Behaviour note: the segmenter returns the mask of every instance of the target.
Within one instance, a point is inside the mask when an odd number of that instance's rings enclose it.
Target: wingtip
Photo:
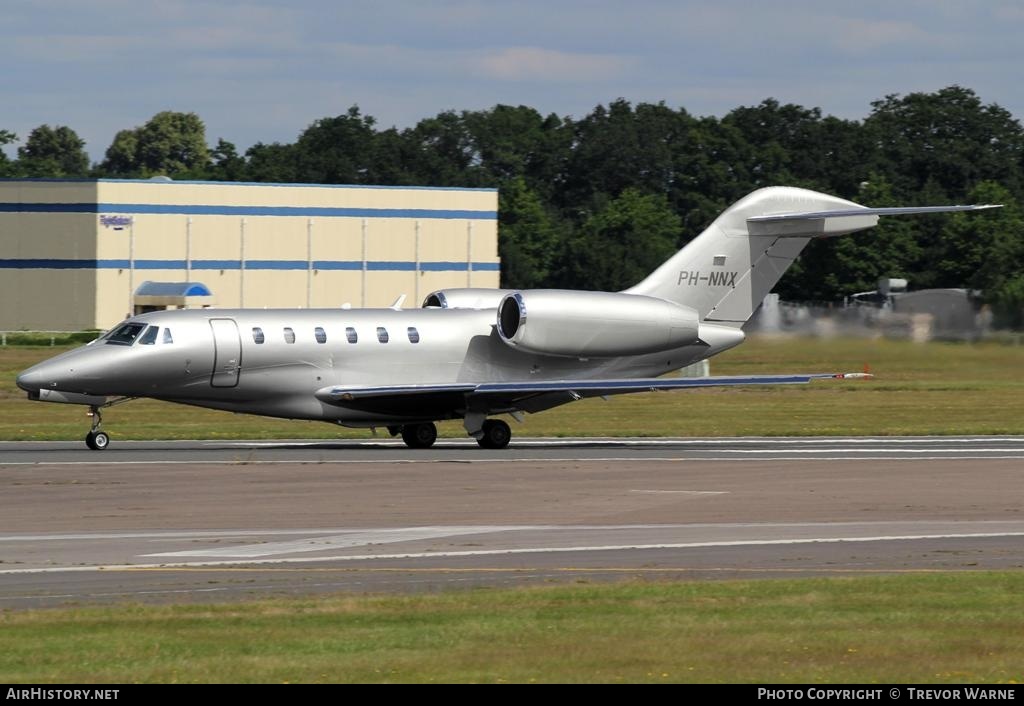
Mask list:
[[[839,373],[832,376],[835,379],[870,379],[874,378],[874,375],[870,373],[861,372],[859,373]]]

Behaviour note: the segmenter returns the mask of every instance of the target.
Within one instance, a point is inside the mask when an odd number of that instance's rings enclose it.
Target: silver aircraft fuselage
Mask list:
[[[384,309],[177,310],[136,315],[112,330],[136,323],[140,327],[131,340],[100,339],[29,368],[18,379],[18,385],[45,398],[47,391],[99,397],[144,397],[217,409],[284,418],[331,421],[348,426],[369,426],[457,418],[461,411],[413,397],[385,410],[358,409],[322,401],[315,393],[330,387],[353,389],[401,384],[407,385],[649,377],[664,374],[738,344],[743,339],[741,332],[702,325],[702,342],[657,354],[591,360],[531,354],[508,346],[495,331],[495,309]]]

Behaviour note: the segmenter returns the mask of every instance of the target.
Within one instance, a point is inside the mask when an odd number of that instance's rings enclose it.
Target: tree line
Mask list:
[[[118,132],[101,162],[90,165],[83,142],[70,127],[42,125],[30,132],[12,160],[0,151],[0,177],[144,178],[158,174],[180,179],[266,182],[495,187],[499,189],[499,245],[505,286],[618,290],[632,285],[698,233],[724,208],[755,188],[778,184],[803,186],[873,206],[1003,202],[1006,208],[974,214],[884,220],[877,229],[853,236],[813,242],[775,289],[788,301],[836,301],[851,293],[873,289],[879,276],[906,277],[913,288],[964,287],[981,290],[1004,324],[1020,326],[1024,301],[1024,130],[1012,114],[995,104],[984,104],[971,89],[953,85],[932,93],[892,94],[872,103],[870,115],[861,121],[822,115],[821,110],[767,99],[757,106],[738,107],[722,117],[693,116],[683,108],[616,100],[580,118],[543,115],[531,107],[502,105],[479,111],[445,111],[405,129],[381,129],[355,105],[342,115],[316,120],[291,143],[257,143],[242,153],[223,137],[210,147],[199,115],[164,111],[141,126]],[[0,129],[0,145],[18,141],[12,132]]]

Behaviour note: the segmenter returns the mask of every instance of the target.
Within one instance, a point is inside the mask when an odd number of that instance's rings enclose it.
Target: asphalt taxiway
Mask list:
[[[1024,437],[895,437],[891,438],[679,439],[516,439],[506,451],[485,451],[464,440],[443,440],[431,450],[410,450],[391,440],[324,442],[117,442],[105,452],[90,452],[80,443],[0,443],[0,609],[118,600],[207,601],[327,591],[412,591],[467,585],[501,586],[543,581],[845,574],[1024,567]]]

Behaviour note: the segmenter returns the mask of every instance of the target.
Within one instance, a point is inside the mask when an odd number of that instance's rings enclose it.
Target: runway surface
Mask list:
[[[824,575],[1024,567],[1024,437],[927,437],[923,438],[679,439],[517,439],[505,451],[484,451],[469,440],[441,441],[433,450],[410,450],[396,442],[117,442],[104,452],[90,452],[80,443],[0,443],[0,609],[111,601],[211,601],[332,591],[384,592],[631,578],[687,578]]]

